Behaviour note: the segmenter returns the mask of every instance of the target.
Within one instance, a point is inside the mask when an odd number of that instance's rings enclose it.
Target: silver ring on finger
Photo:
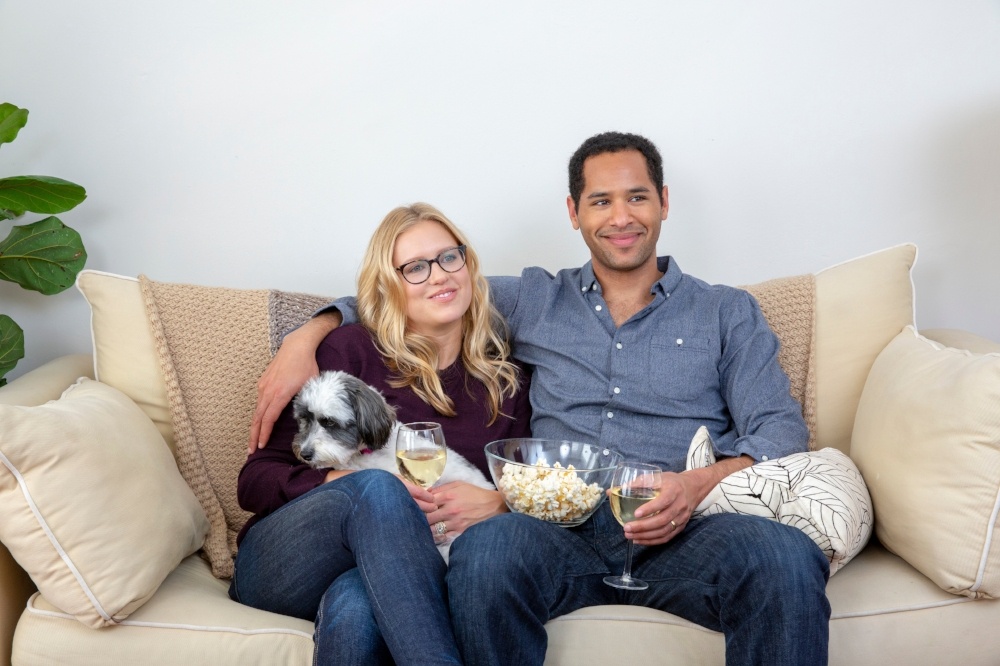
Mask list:
[[[435,532],[438,536],[442,536],[446,534],[448,530],[446,525],[444,521],[438,521],[435,525]]]

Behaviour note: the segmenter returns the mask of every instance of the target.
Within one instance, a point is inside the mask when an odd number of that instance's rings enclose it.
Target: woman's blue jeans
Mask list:
[[[383,471],[368,469],[322,485],[287,504],[252,527],[245,536],[238,551],[230,595],[235,600],[256,608],[315,621],[315,664],[367,664],[390,663],[407,664],[461,664],[449,617],[445,580],[446,567],[435,546],[424,515],[395,476]]]
[[[453,624],[465,664],[542,664],[547,644],[545,622],[583,607],[606,604],[635,604],[664,610],[725,634],[727,665],[809,666],[827,664],[830,607],[824,591],[830,566],[821,551],[802,531],[761,518],[723,513],[690,522],[682,533],[663,546],[635,549],[632,574],[650,584],[646,591],[624,591],[603,584],[603,577],[623,571],[626,542],[605,501],[593,518],[579,528],[565,529],[523,515],[507,513],[471,527],[452,544],[447,580]]]

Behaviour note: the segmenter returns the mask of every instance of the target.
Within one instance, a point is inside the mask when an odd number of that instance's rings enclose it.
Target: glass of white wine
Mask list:
[[[661,484],[661,469],[655,465],[625,461],[617,466],[613,475],[609,495],[611,508],[614,516],[622,526],[635,519],[635,510],[659,495]],[[613,587],[630,590],[641,590],[649,588],[647,583],[632,576],[631,572],[633,548],[632,540],[628,541],[623,575],[605,577],[604,582]]]
[[[443,431],[440,424],[431,422],[417,422],[399,425],[396,436],[396,462],[401,475],[406,479],[424,488],[429,488],[440,478],[446,466],[446,447]]]

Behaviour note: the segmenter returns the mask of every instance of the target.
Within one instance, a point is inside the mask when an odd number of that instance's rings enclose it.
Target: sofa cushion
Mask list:
[[[94,378],[121,391],[132,399],[151,419],[172,451],[174,451],[174,438],[165,386],[157,361],[154,341],[145,315],[145,311],[137,279],[85,269],[77,277],[76,285],[86,300],[91,309],[91,329],[94,354]]]
[[[187,558],[165,581],[151,600],[112,631],[92,631],[59,611],[40,595],[33,597],[19,620],[13,646],[14,664],[71,664],[78,666],[117,664],[167,665],[184,664],[210,664],[218,666],[253,664],[309,665],[312,661],[311,622],[261,611],[230,601],[226,593],[227,584],[213,577],[206,562],[195,556]],[[830,664],[845,666],[883,666],[888,662],[910,664],[943,664],[955,662],[985,666],[996,663],[996,640],[989,640],[1000,620],[1000,603],[949,595],[877,543],[871,543],[844,571],[830,580],[827,591],[831,606],[830,635]],[[547,666],[614,663],[621,660],[621,645],[627,645],[632,663],[722,666],[726,660],[723,635],[670,614],[636,605],[604,605],[581,609],[547,622],[548,639]],[[962,640],[967,636],[988,637],[984,640]]]
[[[878,354],[904,327],[914,323],[912,272],[918,250],[914,244],[903,244],[844,262],[818,272],[816,276],[816,333],[815,356],[816,391],[816,448],[834,447],[851,455],[851,436],[858,404],[868,373]]]
[[[1000,543],[992,540],[1000,506],[1000,353],[979,354],[943,346],[920,335],[909,326],[880,353],[871,370],[861,399],[854,428],[852,454],[868,485],[876,515],[876,534],[881,542],[945,590],[972,597],[997,597],[1000,593]]]
[[[120,664],[149,666],[186,664],[237,665],[310,665],[313,651],[313,622],[258,610],[230,600],[227,593],[228,584],[214,577],[206,561],[195,555],[185,559],[166,579],[150,601],[110,631],[92,631],[58,610],[41,593],[31,598],[18,623],[13,645],[13,661],[20,664],[70,664],[77,666]]]
[[[0,539],[50,601],[88,626],[97,627],[119,623],[144,603],[179,562],[200,547],[208,529],[204,514],[179,473],[162,437],[146,415],[125,394],[93,380],[82,378],[55,401],[32,407],[0,405],[0,504],[4,513],[0,526]]]

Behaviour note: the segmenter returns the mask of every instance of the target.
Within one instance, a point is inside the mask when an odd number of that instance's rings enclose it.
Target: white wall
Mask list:
[[[915,274],[918,325],[960,327],[1000,341],[1000,23],[999,0],[844,2],[647,1],[361,2],[314,0],[262,1],[0,0],[0,99],[30,109],[30,121],[17,140],[0,150],[0,175],[40,173],[77,181],[88,189],[89,200],[61,218],[84,234],[91,268],[170,281],[341,294],[352,290],[358,260],[372,228],[392,206],[417,200],[432,201],[470,234],[491,273],[512,273],[531,263],[554,269],[583,263],[588,254],[565,216],[565,162],[584,137],[610,128],[644,133],[664,152],[672,205],[659,250],[677,256],[683,269],[712,282],[743,283],[814,270],[887,246],[913,240],[921,249]],[[57,355],[90,349],[86,307],[75,289],[48,299],[0,281],[0,309],[26,328],[29,351],[12,378]]]

